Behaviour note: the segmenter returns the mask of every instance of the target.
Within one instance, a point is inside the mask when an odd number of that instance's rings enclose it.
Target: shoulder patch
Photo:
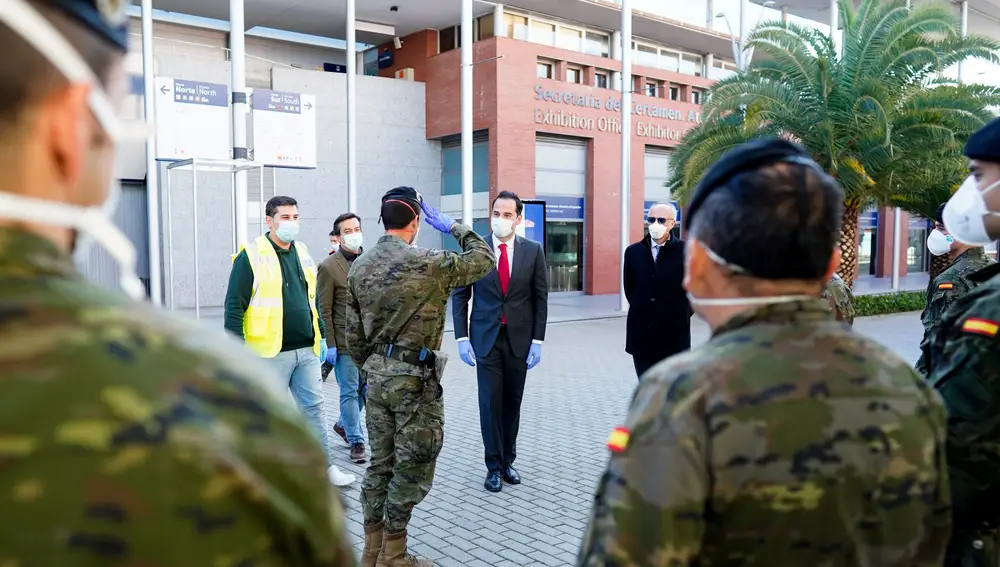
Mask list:
[[[936,287],[940,290],[948,290],[953,289],[954,286],[953,283],[947,282],[943,282],[945,283],[941,283]]]
[[[617,454],[623,453],[628,444],[630,436],[630,432],[628,428],[622,427],[616,427],[610,434],[607,444],[610,451]]]
[[[970,318],[963,323],[962,327],[962,331],[969,333],[992,337],[996,336],[999,331],[1000,333],[1000,323],[984,319]]]

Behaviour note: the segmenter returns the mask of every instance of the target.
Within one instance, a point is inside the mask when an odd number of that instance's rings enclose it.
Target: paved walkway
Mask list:
[[[433,491],[414,512],[410,532],[412,549],[441,566],[485,567],[572,566],[590,512],[592,495],[607,458],[605,445],[608,434],[623,418],[636,382],[630,357],[624,353],[624,318],[550,325],[541,364],[529,374],[522,411],[516,466],[524,479],[522,486],[505,486],[500,494],[490,494],[481,486],[485,475],[479,426],[475,370],[460,362],[453,338],[446,336],[445,347],[451,356],[444,384],[446,407],[445,446],[440,456]],[[916,313],[857,320],[856,329],[886,344],[910,361],[916,359],[922,329]],[[363,538],[362,517],[357,497],[365,466],[349,463],[347,447],[331,432],[339,466],[359,476],[359,481],[343,493],[350,508],[349,528],[359,549]],[[336,384],[332,379],[326,386],[328,417],[332,425],[338,413]],[[692,339],[697,345],[708,339],[708,328],[696,318]]]

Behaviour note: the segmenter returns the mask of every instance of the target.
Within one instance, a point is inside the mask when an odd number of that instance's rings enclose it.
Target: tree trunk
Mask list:
[[[837,274],[852,288],[857,277],[858,265],[858,238],[860,207],[849,203],[845,205],[842,220],[842,228],[839,245],[841,256],[840,267]]]
[[[945,254],[940,256],[932,256],[929,268],[929,285],[946,269],[950,266],[952,262],[949,254]]]

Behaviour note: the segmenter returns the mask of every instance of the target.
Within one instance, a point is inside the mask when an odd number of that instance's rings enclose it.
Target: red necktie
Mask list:
[[[498,266],[498,272],[502,293],[506,296],[510,278],[510,272],[507,251],[507,247],[506,243],[502,243],[499,245],[500,255]],[[502,323],[506,325],[506,319],[505,315],[502,315]]]

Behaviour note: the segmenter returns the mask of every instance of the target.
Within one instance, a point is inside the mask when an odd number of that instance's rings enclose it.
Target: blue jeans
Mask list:
[[[365,400],[359,391],[360,383],[359,371],[354,361],[349,355],[339,354],[334,370],[340,393],[340,415],[338,419],[338,424],[343,427],[349,443],[352,444],[364,442],[360,419],[361,410],[364,406]]]
[[[286,381],[291,394],[310,427],[318,438],[327,457],[327,465],[334,464],[330,450],[328,430],[324,410],[324,397],[322,389],[321,362],[318,356],[314,354],[312,348],[302,348],[295,350],[281,352],[273,358],[267,360],[279,376]]]

